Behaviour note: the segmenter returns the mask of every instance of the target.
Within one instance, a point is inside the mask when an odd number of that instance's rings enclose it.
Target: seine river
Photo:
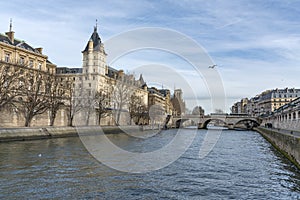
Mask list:
[[[198,158],[200,146],[206,133],[206,130],[199,130],[195,139],[189,149],[176,161],[167,167],[159,170],[142,174],[134,174],[117,171],[106,166],[97,161],[90,155],[77,137],[19,142],[0,143],[0,199],[206,199],[300,199],[300,173],[298,169],[277,151],[257,133],[252,131],[224,131],[212,152],[202,160]],[[108,135],[112,140],[120,146],[133,150],[140,147],[152,149],[165,141],[169,141],[175,134],[177,130],[167,130],[149,139],[136,139],[123,134]],[[184,131],[189,134],[190,129]]]

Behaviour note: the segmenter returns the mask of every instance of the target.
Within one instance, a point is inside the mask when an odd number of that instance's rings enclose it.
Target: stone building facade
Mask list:
[[[95,26],[92,34],[82,52],[83,59],[82,64],[82,68],[78,67],[58,67],[49,61],[47,55],[42,54],[42,48],[35,48],[23,41],[15,38],[11,25],[9,32],[0,35],[0,80],[6,68],[16,69],[22,78],[23,74],[30,75],[36,74],[35,81],[43,80],[43,85],[32,91],[36,84],[33,81],[31,86],[26,86],[26,90],[33,93],[36,91],[36,95],[37,103],[42,104],[42,96],[49,100],[47,109],[39,107],[40,111],[32,110],[35,114],[30,121],[30,126],[46,126],[51,125],[55,126],[86,125],[110,125],[149,124],[151,119],[149,117],[153,105],[159,106],[163,110],[162,114],[164,117],[168,115],[182,115],[185,111],[185,104],[182,97],[182,91],[178,89],[174,91],[174,95],[172,97],[170,90],[165,89],[159,90],[155,88],[148,88],[141,74],[137,80],[133,74],[126,74],[123,70],[119,70],[107,65],[106,60],[107,53]],[[0,97],[0,127],[21,127],[26,124],[27,118],[21,111],[19,101],[24,96],[20,95],[15,95],[13,103],[2,107]],[[25,97],[29,102],[34,98],[29,94]],[[23,83],[19,78],[14,84],[19,85]],[[132,106],[132,101],[137,102],[137,104],[133,110]],[[162,123],[166,118],[162,118],[156,123]],[[58,106],[55,111],[51,108],[54,106]],[[50,99],[53,99],[52,105],[50,108]],[[0,89],[5,87],[5,85],[0,85]],[[56,116],[53,122],[53,112]],[[55,88],[56,94],[51,92]],[[132,112],[139,112],[133,116]],[[55,99],[60,99],[56,103]],[[31,79],[25,81],[30,82]]]
[[[260,116],[269,115],[277,109],[285,105],[299,97],[300,97],[300,89],[290,88],[287,88],[283,89],[277,89],[269,90],[265,91],[258,95],[250,99],[245,98],[238,102],[233,105],[231,109],[233,114],[247,114],[251,116],[257,117]]]
[[[282,129],[299,131],[300,129],[300,97],[299,97],[294,100],[284,105],[277,109],[271,114],[265,117],[264,121],[262,122],[265,124],[272,124],[273,129],[274,128],[278,128]]]
[[[82,52],[83,58],[82,70],[79,68],[57,68],[57,76],[68,79],[69,78],[75,80],[75,90],[79,96],[85,98],[89,105],[89,97],[92,101],[94,95],[98,92],[106,96],[105,109],[110,110],[109,114],[101,119],[101,125],[113,125],[117,124],[122,125],[127,125],[132,124],[129,112],[130,97],[134,94],[141,99],[143,105],[148,106],[148,93],[147,88],[142,76],[136,80],[132,74],[126,74],[121,70],[117,70],[107,65],[106,60],[107,53],[105,52],[104,45],[97,31],[97,26],[95,26],[92,34],[85,48]],[[97,125],[97,114],[94,108],[89,109],[83,109],[78,112],[76,121],[77,121],[76,125]],[[89,115],[89,119],[82,120],[81,118]]]
[[[171,102],[173,106],[173,116],[181,116],[185,114],[185,111],[186,107],[185,103],[183,99],[183,93],[181,89],[175,89],[174,92],[174,94],[172,98],[171,97]]]
[[[11,22],[9,31],[4,34],[0,34],[0,68],[1,70],[0,75],[1,83],[9,81],[5,79],[5,73],[20,73],[17,75],[25,77],[30,77],[30,75],[37,74],[42,78],[48,77],[49,78],[54,78],[56,70],[56,65],[52,63],[48,60],[48,56],[43,54],[42,48],[35,48],[30,45],[24,41],[15,38],[15,33],[12,29],[12,24]],[[6,105],[0,108],[0,127],[9,127],[24,126],[25,122],[24,116],[23,116],[18,108],[18,102],[14,102],[15,106],[10,106]],[[49,122],[48,112],[44,112],[42,116],[34,116],[31,123],[34,127],[40,124],[48,124]],[[6,84],[1,84],[1,96],[10,95],[4,89],[10,87]],[[25,80],[12,83],[15,89],[20,86],[26,82]],[[57,121],[57,125],[65,125],[60,119]],[[21,93],[17,98],[22,98]],[[61,113],[58,113],[58,116],[61,116]],[[23,92],[27,88],[23,88]]]

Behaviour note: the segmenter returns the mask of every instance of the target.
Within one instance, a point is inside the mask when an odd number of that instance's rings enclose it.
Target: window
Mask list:
[[[5,54],[5,62],[9,62],[10,60],[10,54],[6,53],[8,54]]]
[[[20,61],[19,59],[20,65],[24,65],[25,61],[24,57],[20,57]]]
[[[293,114],[293,118],[295,121],[296,117],[296,112],[294,112]]]
[[[95,76],[93,76],[93,80],[95,80]]]
[[[29,63],[29,67],[32,68],[33,68],[33,60],[30,60]]]
[[[41,70],[42,65],[39,61],[38,65],[38,69]]]
[[[89,87],[91,87],[91,83],[89,83]]]

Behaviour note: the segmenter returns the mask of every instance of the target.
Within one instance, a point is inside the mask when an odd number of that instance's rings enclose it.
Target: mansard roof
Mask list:
[[[95,26],[94,29],[94,31],[91,36],[89,40],[89,41],[92,40],[93,42],[93,48],[96,52],[97,50],[100,51],[101,41],[101,39],[97,31],[97,26]],[[86,52],[88,49],[88,42],[87,44],[83,52]]]
[[[9,39],[7,35],[0,34],[0,42],[6,43],[6,44],[21,48],[22,48],[29,51],[39,54],[41,54],[40,52],[28,44],[24,41],[18,40],[19,39],[14,39],[13,43],[10,39]]]

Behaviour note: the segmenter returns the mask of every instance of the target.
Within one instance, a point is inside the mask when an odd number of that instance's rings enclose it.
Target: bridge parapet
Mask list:
[[[187,115],[180,117],[174,117],[173,120],[173,124],[177,127],[181,126],[184,122],[189,120],[198,125],[199,128],[207,128],[208,123],[212,121],[218,121],[222,122],[229,128],[233,128],[237,125],[241,123],[251,127],[256,126],[257,126],[261,123],[259,119],[246,115],[238,115],[218,114],[212,114],[210,115],[203,116],[195,115]]]

